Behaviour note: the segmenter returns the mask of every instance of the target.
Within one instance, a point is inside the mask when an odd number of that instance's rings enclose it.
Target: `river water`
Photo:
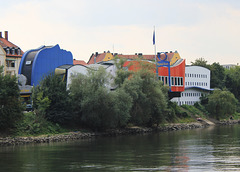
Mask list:
[[[61,143],[35,144],[20,146],[14,146],[0,147],[0,171],[7,172],[33,172],[37,171],[46,172],[64,172],[69,171],[73,172],[84,171],[240,171],[240,125],[233,125],[231,126],[213,127],[209,128],[189,130],[159,133],[155,134],[138,135],[132,136],[102,137],[86,140],[81,140]]]

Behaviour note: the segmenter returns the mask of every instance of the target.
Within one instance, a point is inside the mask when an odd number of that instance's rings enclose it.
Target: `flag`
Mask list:
[[[154,28],[153,37],[153,45],[155,45],[155,30]]]

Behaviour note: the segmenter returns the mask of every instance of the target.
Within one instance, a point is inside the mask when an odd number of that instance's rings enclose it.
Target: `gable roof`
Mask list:
[[[0,44],[6,52],[5,48],[11,48],[20,49],[21,51],[20,50],[20,55],[14,54],[15,55],[11,54],[6,54],[6,56],[13,57],[20,57],[25,53],[21,50],[22,49],[8,40],[8,35],[7,38],[3,38],[2,36],[2,32],[0,35]]]
[[[78,60],[74,59],[73,62],[74,65],[79,65],[79,64],[84,66],[88,65],[85,61],[81,60]]]
[[[149,60],[153,60],[154,62],[155,58],[155,55],[144,55],[140,54],[130,55],[116,54],[115,57],[123,58],[132,59],[140,59]],[[173,59],[174,53],[175,52],[169,52],[171,53],[166,52],[167,56],[167,60],[166,58],[167,61],[171,61],[172,57]],[[163,54],[161,54],[160,57],[162,59],[164,59],[165,55]],[[158,61],[158,57],[156,57],[157,59]]]
[[[102,53],[98,54],[100,53],[92,54],[87,64],[94,64],[95,63],[94,59],[96,59],[96,63],[103,61],[107,53],[105,52],[103,53]]]

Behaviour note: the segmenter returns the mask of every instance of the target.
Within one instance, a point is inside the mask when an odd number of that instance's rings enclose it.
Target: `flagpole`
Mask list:
[[[153,40],[154,47],[155,57],[155,64],[157,65],[156,53],[156,49],[155,36],[155,25],[154,27]]]
[[[157,62],[156,53],[156,49],[155,36],[155,27],[154,25],[153,39],[154,51],[155,55],[155,59],[156,71],[156,79],[158,79],[158,71]]]

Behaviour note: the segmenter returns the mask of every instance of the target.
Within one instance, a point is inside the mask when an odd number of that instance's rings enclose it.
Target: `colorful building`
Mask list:
[[[8,36],[8,31],[5,31],[5,36],[3,39],[2,32],[0,32],[0,66],[4,66],[4,75],[8,74],[11,75],[16,75],[18,74],[18,70],[20,65],[20,63],[22,56],[24,53],[21,49],[21,48],[9,41]]]
[[[91,55],[89,60],[87,64],[94,64],[99,62],[112,60],[114,57],[112,53],[109,52],[111,51],[105,51],[102,53],[98,53],[97,51],[94,55],[94,53]]]
[[[73,65],[84,65],[84,66],[88,65],[85,61],[81,60],[79,60],[73,59]]]
[[[68,51],[61,49],[60,48],[58,44],[54,46],[41,46],[40,48],[29,50],[25,52],[22,58],[19,69],[19,74],[26,76],[27,80],[26,86],[27,85],[38,85],[41,80],[47,75],[54,72],[56,67],[63,65],[73,65],[73,60],[72,53]]]
[[[186,66],[185,71],[185,90],[181,93],[181,97],[175,98],[174,97],[171,101],[175,102],[179,105],[184,105],[182,104],[190,105],[194,105],[195,103],[200,101],[200,97],[205,94],[208,94],[213,89],[210,89],[210,70],[206,68],[199,66]]]
[[[139,59],[146,63],[146,62],[152,64],[154,67],[154,71],[159,79],[159,80],[163,81],[164,85],[169,87],[169,97],[170,99],[174,97],[180,97],[181,92],[184,91],[185,75],[185,60],[180,57],[179,53],[176,51],[174,52],[170,52],[158,53],[156,58],[155,60],[155,55],[147,55],[137,54],[130,56],[132,55],[116,55],[120,58],[123,58],[132,59],[125,62],[124,66],[129,68],[127,69],[130,70],[138,70],[139,66],[137,61],[133,59]],[[156,61],[157,63],[154,62]]]
[[[21,97],[24,97],[29,98],[31,94],[31,89],[33,85],[38,85],[41,80],[47,75],[54,72],[57,67],[63,65],[73,65],[73,60],[72,53],[68,51],[61,49],[60,48],[58,44],[54,46],[41,46],[40,48],[34,49],[29,50],[23,54],[22,59],[20,63],[19,72],[18,71],[19,77],[19,87],[21,91]]]

